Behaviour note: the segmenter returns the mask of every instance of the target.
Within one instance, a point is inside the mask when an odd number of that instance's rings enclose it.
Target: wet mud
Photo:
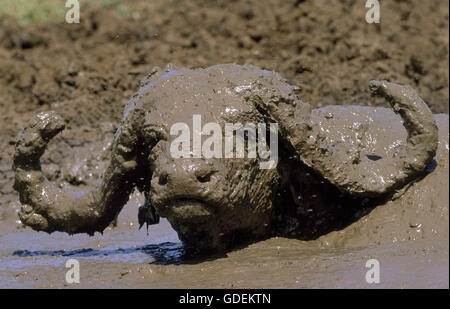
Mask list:
[[[238,3],[220,2],[210,7],[193,2],[181,1],[171,4],[157,2],[140,15],[129,16],[120,21],[106,11],[91,10],[84,13],[85,22],[75,28],[66,24],[18,26],[12,18],[0,17],[0,107],[1,111],[0,198],[0,281],[2,287],[71,287],[64,282],[66,260],[71,257],[81,260],[82,283],[74,287],[413,287],[448,287],[448,116],[435,116],[440,127],[437,163],[423,179],[412,184],[403,195],[358,216],[354,223],[310,241],[286,238],[274,238],[250,244],[221,255],[198,259],[185,256],[183,247],[167,221],[149,228],[149,237],[144,229],[137,231],[137,208],[145,202],[143,196],[135,193],[117,220],[117,224],[94,236],[38,233],[17,223],[20,204],[13,188],[12,158],[17,134],[31,117],[40,111],[55,110],[66,120],[66,130],[52,141],[42,160],[42,168],[50,180],[62,187],[81,192],[98,184],[110,158],[110,150],[125,104],[139,87],[138,81],[156,65],[163,67],[168,62],[187,67],[206,67],[213,64],[232,62],[253,64],[279,72],[293,84],[301,87],[301,97],[315,108],[330,105],[354,105],[387,106],[383,100],[371,97],[366,85],[370,79],[387,79],[400,84],[410,84],[429,105],[433,113],[448,112],[448,3],[411,1],[385,4],[382,25],[369,25],[364,22],[365,9],[356,2],[337,2],[330,5],[320,1],[311,2],[279,1]],[[382,275],[381,285],[371,286],[365,282],[365,262],[372,257],[380,260]]]

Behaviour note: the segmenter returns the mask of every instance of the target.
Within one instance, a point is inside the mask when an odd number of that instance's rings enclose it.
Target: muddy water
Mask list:
[[[103,235],[97,234],[93,237],[82,235],[69,236],[63,233],[48,234],[27,229],[16,229],[13,222],[9,222],[9,227],[2,226],[0,237],[0,288],[204,288],[390,288],[448,288],[449,259],[448,242],[443,240],[410,241],[344,248],[326,246],[327,240],[321,239],[311,242],[282,238],[271,238],[225,254],[199,260],[184,257],[183,246],[166,220],[149,228],[148,235],[145,229],[137,230],[136,210],[143,197],[135,193],[119,217],[116,228],[108,228]],[[80,284],[65,283],[65,275],[68,270],[65,266],[66,261],[73,258],[80,262]],[[366,261],[373,258],[380,262],[380,284],[367,284],[365,278],[367,270]]]

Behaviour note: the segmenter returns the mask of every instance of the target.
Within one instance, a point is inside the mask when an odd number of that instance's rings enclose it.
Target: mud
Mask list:
[[[166,241],[156,230],[169,231],[168,224],[156,227],[155,238],[146,238],[120,224],[116,230],[107,230],[104,237],[85,238],[76,235],[71,242],[62,235],[33,234],[16,224],[17,197],[12,190],[12,164],[13,144],[19,131],[36,112],[53,109],[64,117],[67,128],[52,144],[43,161],[43,168],[51,180],[77,190],[93,187],[103,173],[108,151],[98,152],[99,147],[108,150],[126,102],[138,88],[137,81],[157,65],[162,66],[168,62],[190,67],[230,62],[249,63],[277,71],[301,87],[302,98],[314,107],[330,105],[385,105],[384,101],[371,98],[366,86],[369,79],[387,79],[414,87],[435,113],[448,111],[448,2],[403,2],[385,4],[382,25],[368,25],[363,21],[365,10],[356,2],[338,2],[331,4],[319,1],[289,2],[219,3],[212,7],[181,1],[170,5],[156,1],[152,8],[118,22],[106,12],[92,11],[84,13],[85,22],[77,26],[43,24],[21,28],[8,18],[1,18],[0,55],[2,72],[0,79],[2,142],[0,192],[2,286],[29,286],[38,287],[63,286],[62,256],[73,254],[86,258],[86,272],[91,274],[83,286],[106,286],[104,280],[111,279],[111,286],[182,287],[195,274],[202,274],[196,285],[212,287],[269,287],[276,282],[277,287],[357,287],[364,278],[366,257],[384,256],[387,273],[392,273],[381,286],[390,287],[448,287],[448,187],[444,189],[449,163],[438,165],[435,171],[411,186],[400,199],[378,207],[350,226],[309,242],[281,238],[264,241],[211,260],[173,266],[163,265],[154,266],[154,254],[164,264],[184,262],[178,257],[183,251],[173,233],[168,244],[144,247],[150,243],[160,244]],[[440,147],[448,150],[448,134],[441,141]],[[138,250],[126,250],[134,237]],[[290,254],[280,259],[284,246]],[[54,271],[57,263],[62,272]],[[126,262],[128,256],[137,262]],[[228,275],[240,269],[239,275]],[[139,203],[135,203],[132,218]]]
[[[279,74],[247,65],[219,64],[208,68],[192,70],[169,65],[163,70],[156,66],[127,106],[120,126],[115,135],[111,150],[111,158],[100,185],[85,193],[68,191],[55,187],[42,173],[40,159],[48,142],[64,128],[64,120],[54,112],[41,112],[32,119],[18,137],[14,156],[15,188],[19,194],[22,205],[19,215],[21,222],[37,231],[93,234],[104,230],[117,216],[134,187],[146,195],[146,202],[139,210],[139,223],[157,224],[160,216],[168,219],[185,246],[197,251],[223,251],[247,241],[255,241],[272,235],[283,236],[273,226],[275,220],[280,225],[301,227],[298,236],[310,233],[303,222],[315,221],[322,231],[334,230],[337,219],[323,220],[333,210],[337,216],[344,217],[333,203],[358,212],[383,203],[413,181],[420,181],[435,156],[438,143],[438,129],[431,111],[412,88],[384,81],[370,81],[372,92],[385,96],[394,110],[401,118],[383,108],[328,106],[319,111],[313,109],[296,94],[298,88],[287,83]],[[201,123],[195,122],[194,115],[201,115],[204,121],[224,127],[226,122],[239,124],[274,122],[278,123],[280,139],[286,142],[270,146],[283,148],[273,170],[261,168],[261,158],[226,159],[221,155],[206,159],[199,154],[192,157],[179,158],[173,154],[172,143],[186,133],[185,142],[191,140],[185,152],[191,152],[196,142],[190,132],[203,129]],[[181,123],[187,124],[188,130],[173,137],[172,126]],[[299,214],[288,218],[296,223],[284,222],[284,212]],[[346,216],[357,217],[354,212],[347,210]],[[306,212],[319,213],[314,220]],[[305,197],[310,192],[314,192],[317,198]],[[440,127],[444,135],[448,133],[445,127]],[[289,192],[294,195],[294,199],[288,199]],[[384,199],[375,204],[374,199]],[[434,165],[446,164],[445,160]],[[202,136],[196,138],[202,144]],[[306,172],[305,163],[311,171]],[[440,143],[448,144],[445,138]],[[407,136],[400,134],[407,130]]]

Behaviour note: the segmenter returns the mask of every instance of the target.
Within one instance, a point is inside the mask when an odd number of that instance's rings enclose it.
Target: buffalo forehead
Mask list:
[[[244,93],[254,86],[255,81],[262,83],[264,87],[274,87],[275,83],[284,84],[283,80],[275,73],[247,66],[229,65],[218,65],[209,68],[192,70],[184,68],[165,74],[148,86],[146,90],[142,92],[140,100],[146,112],[146,122],[153,124],[158,124],[167,128],[177,122],[182,122],[191,126],[193,114],[201,115],[203,124],[211,122],[221,123],[226,122],[236,122],[257,121],[255,107],[244,99]]]

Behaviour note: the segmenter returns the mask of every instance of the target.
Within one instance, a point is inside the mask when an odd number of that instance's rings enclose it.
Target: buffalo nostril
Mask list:
[[[197,180],[202,183],[206,183],[211,181],[211,177],[214,173],[215,172],[210,172],[206,174],[203,174],[197,175]]]
[[[158,184],[161,185],[166,185],[168,182],[168,174],[166,172],[162,172],[160,176],[159,177]]]

